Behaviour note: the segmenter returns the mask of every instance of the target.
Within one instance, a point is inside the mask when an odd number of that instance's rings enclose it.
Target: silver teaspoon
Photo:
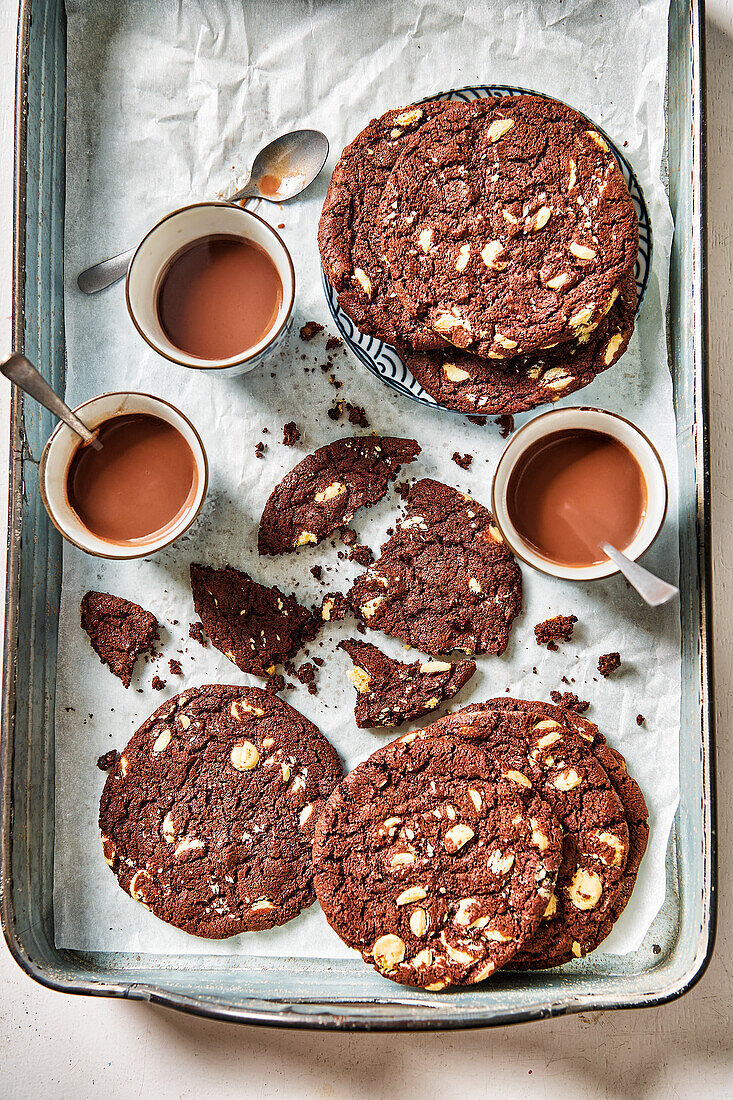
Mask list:
[[[247,184],[225,201],[233,204],[252,198],[278,203],[290,200],[303,192],[319,175],[328,155],[329,144],[325,135],[317,130],[304,129],[290,132],[272,141],[257,154]],[[95,294],[113,284],[125,276],[134,252],[133,248],[83,270],[77,278],[79,289],[87,295]]]
[[[99,441],[96,433],[87,427],[55,392],[32,364],[23,355],[15,353],[0,365],[0,372],[22,390],[50,411],[97,451],[102,450],[102,445]]]
[[[655,607],[666,603],[679,593],[678,588],[665,582],[629,558],[608,542],[602,542],[599,547],[617,567],[648,605]]]

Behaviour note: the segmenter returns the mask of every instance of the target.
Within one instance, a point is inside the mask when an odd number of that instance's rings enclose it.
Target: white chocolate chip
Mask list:
[[[336,497],[344,494],[347,490],[345,484],[338,482],[333,482],[320,492],[315,495],[315,502],[321,503],[326,502]]]
[[[577,958],[582,957],[582,949],[580,943],[577,941],[573,941],[572,946],[572,954]]]
[[[547,281],[546,286],[551,289],[557,290],[562,288],[569,280],[571,276],[568,272],[563,272],[552,278]]]
[[[354,667],[347,675],[359,693],[364,693],[368,691],[371,680],[370,675],[362,667]]]
[[[469,796],[474,806],[477,811],[481,809],[482,803],[482,799],[481,795],[477,790],[473,788],[469,788],[468,791]]]
[[[405,958],[405,944],[399,937],[393,934],[387,934],[378,938],[373,947],[372,951],[374,959],[380,970],[387,971],[391,970]]]
[[[465,964],[469,964],[475,960],[475,956],[468,952],[456,948],[450,945],[446,945],[447,953],[452,960],[458,963]]]
[[[578,772],[573,768],[566,768],[565,770],[557,774],[553,781],[553,786],[558,790],[567,792],[576,788],[581,784],[582,780]]]
[[[410,915],[409,923],[411,930],[415,936],[420,937],[424,935],[428,927],[428,915],[425,909],[421,907],[417,907]]]
[[[532,227],[533,231],[537,231],[543,228],[549,220],[552,214],[552,212],[550,208],[546,206],[542,206],[535,216]]]
[[[515,860],[514,854],[510,852],[504,853],[497,848],[491,855],[488,861],[488,869],[498,876],[505,876],[511,869]]]
[[[152,882],[151,876],[144,870],[137,870],[131,879],[129,886],[129,892],[132,898],[142,904],[147,908],[142,890],[142,886],[145,881]]]
[[[427,897],[427,892],[422,886],[413,886],[406,889],[399,894],[395,901],[396,906],[402,906],[423,900]]]
[[[419,968],[430,966],[432,963],[434,958],[433,953],[430,949],[425,948],[418,953],[411,961],[413,966]]]
[[[161,831],[166,843],[168,844],[172,843],[175,838],[175,828],[172,813],[168,812],[163,820],[161,827]]]
[[[536,819],[532,818],[530,822],[532,830],[531,839],[533,844],[542,852],[546,850],[549,845],[549,840],[545,833],[539,828],[539,824]]]
[[[624,856],[626,852],[626,847],[619,837],[607,831],[595,830],[593,835],[597,838],[597,840],[613,849],[614,854],[610,861],[603,856],[600,856],[602,862],[611,866],[619,866],[623,861]]]
[[[470,577],[468,581],[468,586],[471,592],[478,594],[482,592],[482,588],[480,584],[476,578]]]
[[[376,596],[360,608],[360,611],[364,618],[368,619],[372,617],[383,600],[385,598],[381,596]]]
[[[312,804],[308,803],[301,810],[299,816],[299,824],[301,828],[305,825],[311,816],[314,808]]]
[[[272,901],[267,898],[260,898],[250,906],[251,911],[271,910],[276,908],[276,906]]]
[[[191,724],[190,720],[184,713],[179,716],[179,721],[182,729],[185,730],[189,728]]]
[[[463,244],[460,249],[458,257],[455,264],[455,268],[458,272],[462,272],[468,264],[470,259],[470,253],[471,249],[469,244]]]
[[[609,146],[600,133],[594,130],[589,130],[585,132],[589,138],[599,147],[605,152],[609,152]]]
[[[430,227],[422,229],[418,237],[418,244],[422,251],[426,254],[429,252],[432,245],[433,237],[433,231]]]
[[[571,882],[566,889],[566,893],[575,907],[580,910],[590,910],[596,906],[601,896],[602,890],[602,883],[600,877],[594,872],[578,867]]]
[[[445,836],[444,844],[447,850],[453,854],[459,850],[475,836],[474,831],[467,825],[459,823],[448,830]]]
[[[449,663],[438,661],[430,661],[421,664],[419,670],[421,674],[427,674],[451,671],[452,665]]]
[[[203,849],[205,843],[196,837],[184,837],[176,846],[174,853],[177,856],[181,855],[193,850]]]
[[[569,167],[568,190],[573,190],[576,184],[577,178],[577,174],[575,161],[571,158],[569,160]]]
[[[500,240],[492,240],[487,243],[481,251],[480,255],[486,267],[490,269],[500,271],[505,269],[508,263],[504,262],[497,262],[497,257],[503,252],[504,246]]]
[[[244,699],[240,699],[234,701],[231,705],[230,710],[231,716],[237,721],[244,721],[243,712],[255,715],[259,717],[264,716],[264,710],[250,704]]]
[[[623,341],[623,335],[619,333],[613,336],[608,343],[604,355],[604,365],[609,366],[615,359],[619,349]]]
[[[292,768],[290,762],[283,761],[281,764],[281,775],[284,782],[287,783],[290,779],[292,772]]]
[[[415,862],[415,855],[410,852],[400,852],[393,856],[390,861],[390,869],[395,869],[402,866],[410,865]]]
[[[512,350],[517,348],[517,342],[499,332],[497,330],[494,334],[494,341],[506,350]]]
[[[564,389],[574,380],[574,377],[565,367],[557,366],[551,368],[544,373],[542,381],[546,387],[556,391]]]
[[[469,378],[470,376],[469,372],[449,362],[448,363],[444,363],[442,369],[449,381],[456,382],[463,381]]]
[[[543,919],[549,919],[557,913],[557,899],[555,894],[553,893],[549,900],[543,915]]]
[[[487,133],[488,140],[492,143],[496,142],[508,132],[514,125],[514,120],[510,118],[498,119],[492,122],[489,127]]]
[[[502,774],[504,779],[508,779],[526,788],[531,788],[533,783],[522,773],[515,770],[510,770]]]
[[[569,249],[570,252],[579,259],[588,260],[595,258],[597,252],[592,248],[575,241],[570,244]]]
[[[591,320],[595,312],[595,303],[590,303],[578,311],[569,321],[570,326],[574,328],[586,326]]]
[[[242,743],[232,748],[230,755],[230,760],[235,769],[241,771],[250,770],[257,766],[259,759],[259,753],[255,745],[248,741]]]
[[[300,547],[310,543],[315,543],[318,541],[315,533],[305,530],[303,530],[298,536],[295,542],[295,547]]]
[[[323,604],[322,611],[322,617],[324,621],[330,621],[331,612],[336,601],[332,598],[325,600]]]
[[[355,277],[367,296],[371,298],[372,290],[372,284],[370,279],[363,269],[357,267],[354,272]]]
[[[404,127],[410,126],[412,125],[423,117],[423,111],[419,108],[411,108],[403,112],[394,119],[395,124]]]
[[[170,729],[166,728],[159,734],[154,743],[152,750],[154,754],[158,754],[164,751],[171,741],[172,734]]]

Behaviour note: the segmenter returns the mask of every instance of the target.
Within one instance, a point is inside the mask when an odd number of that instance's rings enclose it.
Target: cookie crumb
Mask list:
[[[323,331],[324,326],[313,320],[309,320],[300,328],[300,336],[303,341],[309,342],[317,335]]]
[[[657,944],[653,944],[652,946],[652,950],[653,954],[657,955],[661,954],[662,950],[661,946]]]
[[[621,664],[620,654],[616,652],[601,655],[598,660],[598,671],[605,679],[619,668]]]
[[[341,533],[340,538],[342,543],[347,546],[352,546],[356,543],[358,536],[356,531],[352,528],[346,527]]]
[[[350,608],[349,602],[342,593],[334,592],[327,594],[324,598],[321,607],[321,618],[325,621],[339,621],[344,619]]]
[[[510,414],[503,414],[495,419],[495,424],[499,426],[501,437],[505,439],[514,432],[514,417]]]
[[[300,432],[294,422],[287,422],[283,428],[283,439],[282,441],[285,446],[293,446],[300,440],[301,436]]]
[[[151,685],[152,689],[158,691],[163,690],[165,687],[167,682],[161,679],[159,676],[155,675],[152,680]]]
[[[326,351],[328,352],[334,350],[343,346],[343,342],[340,338],[333,336],[329,336],[326,343]]]
[[[452,454],[452,461],[464,470],[468,470],[472,463],[473,459],[473,455],[467,453],[462,455],[457,451]]]
[[[330,419],[334,421],[339,420],[342,414],[344,405],[343,401],[333,401],[331,408],[327,409],[327,414]]]
[[[316,565],[310,568],[310,572],[316,580],[321,581],[322,579],[323,567],[319,565]]]
[[[201,622],[196,622],[189,624],[189,637],[197,641],[203,648],[208,648],[208,642],[205,635],[203,625]]]
[[[368,546],[357,544],[350,550],[349,559],[363,566],[367,566],[373,562],[374,558],[371,550]]]
[[[645,718],[642,714],[638,714],[636,717],[636,722],[637,726],[641,727],[645,722]]]
[[[557,640],[570,641],[572,637],[574,625],[578,621],[575,615],[566,616],[558,615],[535,625],[534,630],[537,645],[546,645],[548,650],[557,651]]]
[[[565,692],[561,693],[555,689],[549,692],[551,700],[557,705],[567,710],[572,710],[580,714],[584,713],[590,708],[590,702],[581,700],[577,695],[571,692]]]
[[[351,404],[347,401],[345,407],[348,414],[348,419],[351,424],[364,428],[368,428],[370,424],[363,407]]]
[[[255,457],[259,459],[263,458],[266,447],[264,443],[260,441],[255,446],[254,451]]]
[[[175,659],[169,659],[169,670],[172,675],[182,676],[183,674],[181,662]]]
[[[119,754],[117,750],[109,750],[109,751],[98,757],[96,765],[101,771],[109,771],[114,767],[119,759]]]

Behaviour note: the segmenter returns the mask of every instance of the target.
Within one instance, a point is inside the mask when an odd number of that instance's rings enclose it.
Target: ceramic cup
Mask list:
[[[249,210],[224,202],[204,202],[186,206],[167,215],[152,228],[140,243],[131,260],[126,279],[126,301],[130,316],[139,333],[154,350],[169,360],[189,368],[213,372],[226,376],[241,375],[251,370],[277,348],[284,339],[290,325],[295,297],[295,274],[291,256],[280,236],[269,224]],[[157,297],[161,279],[170,262],[184,247],[210,235],[238,236],[259,245],[271,259],[278,273],[283,288],[282,301],[274,322],[263,338],[247,351],[225,359],[203,359],[186,353],[172,343],[161,326],[157,310]]]
[[[169,545],[190,528],[201,511],[208,487],[208,462],[201,439],[191,422],[176,408],[162,399],[141,393],[118,392],[104,394],[88,400],[73,410],[92,431],[106,421],[120,415],[142,413],[153,415],[175,427],[187,442],[193,454],[196,468],[196,482],[182,511],[169,525],[150,536],[123,542],[112,542],[95,535],[85,527],[69,503],[67,491],[67,479],[72,458],[82,441],[65,423],[59,423],[47,442],[42,454],[39,470],[39,483],[42,500],[52,522],[66,540],[90,555],[106,558],[123,560],[146,557]]]
[[[535,417],[514,434],[502,454],[495,472],[492,490],[492,507],[496,523],[507,544],[518,558],[541,572],[564,579],[586,581],[607,577],[620,572],[610,560],[586,566],[572,566],[555,562],[543,556],[523,538],[512,522],[507,509],[507,490],[511,474],[521,456],[542,438],[559,431],[585,429],[605,433],[625,445],[639,463],[647,487],[647,511],[638,532],[630,545],[618,548],[630,559],[636,560],[652,545],[662,527],[666,513],[668,494],[665,471],[658,453],[644,433],[625,418],[607,411],[584,407],[552,410]]]

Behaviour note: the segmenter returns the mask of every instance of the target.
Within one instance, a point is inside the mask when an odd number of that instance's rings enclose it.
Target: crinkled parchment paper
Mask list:
[[[666,288],[672,224],[660,176],[664,139],[663,99],[667,48],[667,6],[664,0],[524,0],[502,4],[456,0],[301,2],[198,0],[68,0],[68,125],[65,268],[68,369],[66,398],[72,405],[108,389],[141,389],[175,401],[199,428],[211,461],[211,488],[202,518],[176,546],[148,561],[113,564],[65,547],[56,711],[55,929],[57,946],[74,949],[349,957],[316,907],[281,929],[206,944],[164,924],[123,894],[103,862],[96,821],[103,776],[94,765],[99,753],[124,746],[136,728],[164,699],[192,684],[252,682],[215,650],[202,648],[187,635],[194,617],[187,576],[191,560],[234,565],[313,602],[324,593],[309,567],[325,562],[328,587],[345,589],[356,569],[327,545],[274,559],[258,559],[255,532],[265,499],[286,470],[310,450],[349,431],[325,414],[336,396],[365,406],[373,430],[417,436],[424,450],[409,474],[435,476],[488,502],[492,471],[504,443],[492,422],[482,428],[453,413],[429,411],[392,392],[343,351],[333,354],[337,391],[323,370],[325,335],[305,344],[297,333],[305,319],[329,320],[320,282],[315,230],[330,171],[341,149],[372,116],[451,87],[488,83],[524,86],[555,95],[594,117],[625,151],[644,189],[654,229],[654,268],[632,347],[619,364],[569,401],[622,411],[649,433],[664,458],[676,501],[675,423],[665,341]],[[74,285],[80,268],[132,245],[163,213],[180,204],[233,191],[246,177],[256,149],[277,134],[305,125],[325,130],[333,151],[322,177],[303,198],[282,207],[263,205],[259,212],[282,230],[298,271],[297,312],[290,340],[276,358],[240,379],[215,379],[169,364],[144,345],[127,316],[121,284],[95,298],[85,298]],[[500,693],[543,699],[567,677],[642,785],[651,813],[651,840],[631,903],[604,948],[619,954],[636,949],[665,898],[664,858],[678,796],[679,630],[677,605],[649,611],[620,578],[577,587],[524,570],[526,606],[503,657],[487,657],[457,702],[464,704]],[[163,624],[162,660],[139,666],[128,691],[99,663],[79,625],[79,598],[90,588],[118,593],[151,609]],[[355,729],[347,657],[333,648],[354,630],[353,622],[326,628],[311,650],[327,659],[314,697],[299,685],[285,697],[324,730],[350,768],[388,738]],[[572,643],[551,654],[535,645],[532,626],[549,615],[573,612],[580,618]],[[646,563],[674,581],[678,566],[675,506]],[[392,493],[379,507],[355,520],[362,539],[376,550],[399,505]],[[622,671],[606,682],[595,672],[598,655],[613,650],[622,653]],[[295,419],[303,437],[294,449],[282,446],[282,424]],[[455,449],[476,456],[468,473],[450,461]],[[395,657],[404,653],[400,644],[375,633],[374,640]],[[184,678],[168,674],[170,657],[182,660]],[[168,681],[163,693],[150,690],[155,672]],[[259,440],[268,443],[264,460],[253,457]]]

